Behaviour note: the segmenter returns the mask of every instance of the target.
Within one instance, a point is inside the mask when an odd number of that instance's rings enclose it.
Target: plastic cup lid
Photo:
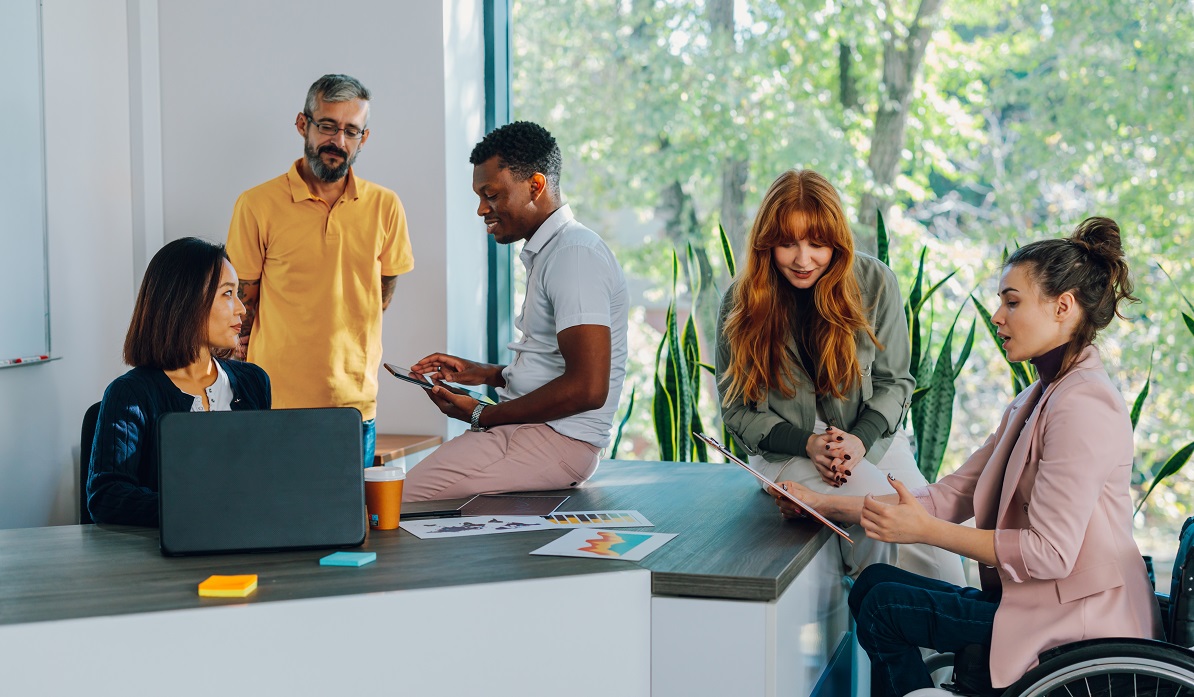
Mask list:
[[[374,466],[364,469],[364,479],[367,481],[386,481],[405,480],[405,466]]]

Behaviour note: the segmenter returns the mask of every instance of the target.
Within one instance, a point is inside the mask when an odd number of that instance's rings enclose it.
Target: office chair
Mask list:
[[[79,491],[79,502],[80,524],[90,524],[94,523],[89,513],[87,505],[87,483],[93,442],[97,424],[100,405],[100,401],[89,407],[86,411],[82,422],[80,442]]]

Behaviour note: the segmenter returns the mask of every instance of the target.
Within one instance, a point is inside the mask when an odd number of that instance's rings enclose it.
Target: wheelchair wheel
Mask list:
[[[1079,647],[1048,658],[1005,691],[1003,697],[1135,697],[1147,695],[1151,697],[1194,697],[1194,652],[1159,642],[1104,641],[1093,645]]]

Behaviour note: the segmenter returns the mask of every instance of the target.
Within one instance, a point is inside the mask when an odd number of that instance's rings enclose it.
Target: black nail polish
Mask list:
[[[844,459],[849,460],[851,459],[851,456],[847,454],[844,457]]]
[[[845,439],[841,436],[839,436],[835,439],[840,442],[844,440]]]

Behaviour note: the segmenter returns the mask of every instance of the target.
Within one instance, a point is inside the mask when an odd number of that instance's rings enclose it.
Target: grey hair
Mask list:
[[[307,94],[304,113],[312,114],[318,106],[319,101],[332,103],[343,102],[359,99],[368,102],[371,98],[371,93],[358,79],[342,74],[327,74],[315,81],[311,86]]]

